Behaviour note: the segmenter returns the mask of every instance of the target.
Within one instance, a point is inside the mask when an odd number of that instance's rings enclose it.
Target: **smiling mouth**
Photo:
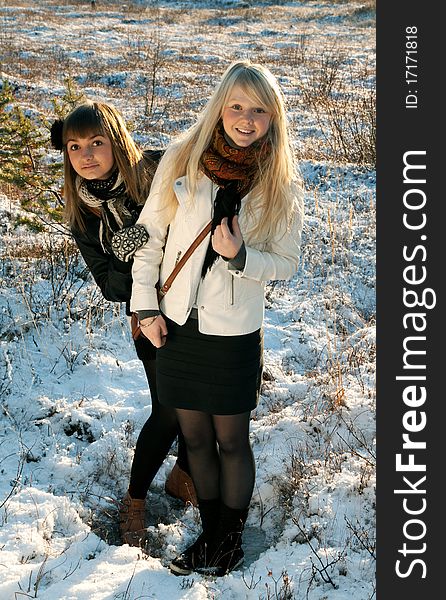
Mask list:
[[[238,128],[235,130],[243,135],[249,135],[255,132],[253,131],[255,130],[250,130]]]

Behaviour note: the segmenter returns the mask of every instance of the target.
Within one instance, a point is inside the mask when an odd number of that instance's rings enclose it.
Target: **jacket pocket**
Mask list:
[[[226,300],[226,307],[229,309],[236,309],[242,305],[245,301],[256,297],[263,296],[263,285],[258,281],[246,278],[237,277],[230,274],[229,273],[226,285],[226,292],[225,296]]]

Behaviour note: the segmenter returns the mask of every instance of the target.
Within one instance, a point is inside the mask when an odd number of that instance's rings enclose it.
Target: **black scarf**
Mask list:
[[[240,213],[241,199],[240,194],[237,190],[239,180],[232,180],[224,187],[220,187],[217,192],[214,202],[214,208],[211,231],[211,237],[214,232],[217,225],[220,225],[223,218],[228,216],[228,226],[232,234],[232,218]],[[210,239],[202,269],[202,278],[211,268],[219,256],[212,246],[212,242]]]

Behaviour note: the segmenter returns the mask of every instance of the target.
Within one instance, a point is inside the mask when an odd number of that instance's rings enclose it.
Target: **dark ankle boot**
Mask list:
[[[236,568],[242,564],[244,559],[244,553],[242,547],[242,535],[248,512],[248,508],[244,509],[232,509],[221,502],[220,509],[220,516],[218,525],[213,538],[209,544],[208,553],[210,560],[202,567],[196,569],[198,573],[216,576],[223,576]]]
[[[178,575],[188,575],[193,571],[198,569],[198,567],[206,565],[209,560],[208,551],[208,547],[211,541],[219,519],[220,511],[220,499],[204,500],[199,499],[198,504],[202,525],[202,532],[196,541],[170,563],[170,569],[173,574]]]

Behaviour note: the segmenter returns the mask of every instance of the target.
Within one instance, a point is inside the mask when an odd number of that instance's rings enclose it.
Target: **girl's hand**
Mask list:
[[[233,233],[231,233],[228,224],[228,218],[224,217],[221,222],[221,224],[216,227],[212,237],[212,246],[215,251],[223,257],[229,260],[233,259],[238,253],[243,243],[243,239],[238,222],[238,216],[235,215],[232,220],[232,227]]]
[[[164,319],[160,314],[154,318],[153,317],[149,317],[140,321],[141,330],[143,334],[156,348],[160,348],[166,343],[167,333],[167,327]]]

